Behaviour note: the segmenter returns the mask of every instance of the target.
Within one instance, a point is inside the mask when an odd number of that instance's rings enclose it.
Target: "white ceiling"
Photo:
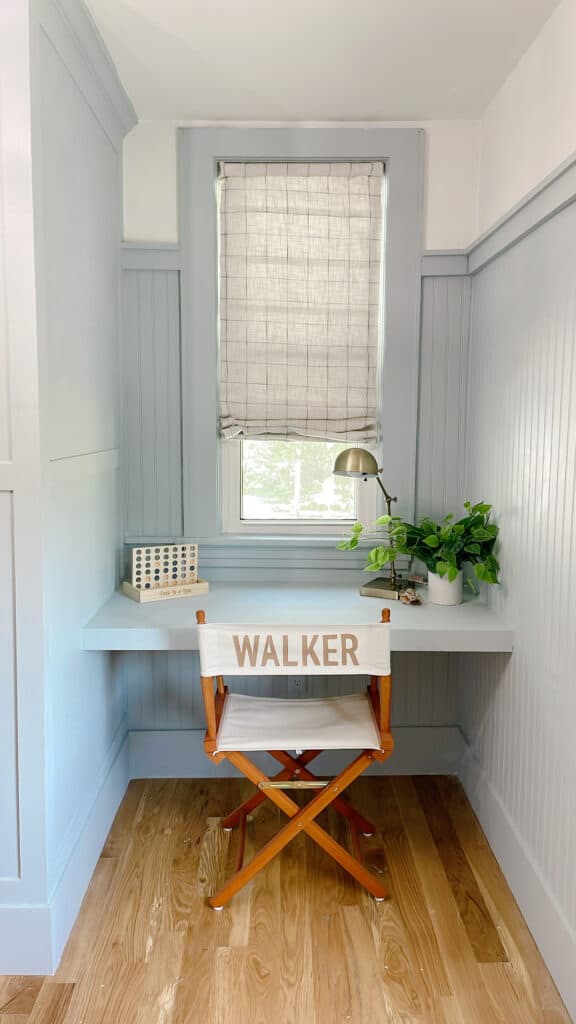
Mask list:
[[[480,117],[485,107],[557,5],[558,0],[287,0],[282,4],[275,0],[86,0],[140,118],[186,120],[404,120]]]

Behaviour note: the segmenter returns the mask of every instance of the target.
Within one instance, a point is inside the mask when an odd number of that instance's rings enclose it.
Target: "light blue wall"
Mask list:
[[[187,382],[182,377],[181,349],[190,342],[181,337],[179,313],[180,293],[177,251],[168,253],[172,268],[165,268],[166,254],[161,249],[125,247],[122,298],[123,309],[122,360],[126,474],[125,503],[126,537],[130,540],[182,537],[182,452],[180,440],[182,417],[182,391]],[[469,315],[471,278],[463,276],[422,277],[421,322],[419,357],[416,493],[417,515],[442,513],[464,500],[463,483]],[[226,551],[230,571],[242,555]],[[211,546],[206,568],[217,568]],[[200,555],[206,557],[206,546],[201,547]]]
[[[178,313],[179,295],[178,252],[129,247],[124,250],[123,299],[123,374],[127,486],[125,492],[125,516],[128,537],[168,538],[181,536],[182,469],[177,429],[181,421],[181,366],[178,355],[181,344]],[[458,506],[464,498],[463,483],[470,282],[467,276],[422,277],[422,317],[419,360],[416,489],[418,514],[441,514]],[[194,655],[141,653],[123,655],[119,659],[128,694],[130,730],[201,729],[203,725],[197,662]],[[397,726],[441,727],[457,723],[457,688],[450,654],[396,657],[393,717]],[[201,545],[201,569],[208,578],[269,578],[269,574],[292,572],[303,580],[334,571],[329,565],[333,550],[316,553],[316,565],[294,569],[307,553],[301,547],[279,554],[266,565],[261,544],[256,549],[240,550],[230,545],[216,549]],[[362,557],[355,566],[339,552],[341,570],[354,583],[361,575]],[[251,692],[268,692],[266,681],[250,682]],[[298,692],[300,684],[287,682],[288,692]]]
[[[118,519],[117,466],[98,456],[86,456],[51,465],[46,521],[46,629],[49,640],[46,680],[47,824],[47,846],[48,890],[50,895],[65,870],[75,844],[90,815],[98,791],[120,747],[125,731],[125,694],[120,677],[115,676],[111,654],[94,655],[79,650],[79,638],[82,625],[106,599],[116,582],[116,556],[119,542]]]
[[[46,900],[43,611],[41,525],[42,490],[38,404],[38,358],[36,312],[30,94],[30,28],[27,4],[0,4],[0,394],[0,544],[2,563],[0,577],[0,753],[0,974],[26,969],[37,972],[50,967],[50,922]]]
[[[124,697],[112,677],[109,657],[90,657],[78,649],[81,625],[115,587],[120,533],[118,519],[119,410],[118,251],[120,236],[120,135],[101,122],[62,52],[43,31],[39,35],[35,109],[42,173],[37,175],[38,249],[41,339],[41,426],[46,464],[47,493],[44,526],[47,654],[46,669],[47,837],[48,890],[50,894],[63,871],[91,809],[97,785],[114,749],[123,720]]]
[[[0,836],[0,973],[48,973],[55,967],[127,781],[125,695],[112,657],[81,652],[81,626],[116,586],[121,535],[119,480],[119,247],[121,224],[121,141],[135,117],[84,5],[76,0],[32,0],[1,6],[0,217],[3,231],[0,278],[8,302],[0,323],[0,547],[5,562],[0,582],[0,672],[0,769]]]
[[[515,651],[512,658],[461,657],[461,722],[470,746],[465,775],[467,788],[485,830],[572,1015],[576,1014],[576,824],[575,805],[576,747],[574,743],[576,631],[576,517],[576,165],[563,177],[571,180],[572,202],[500,253],[473,277],[467,478],[493,503],[501,531],[502,586],[490,596],[496,608],[515,628]]]

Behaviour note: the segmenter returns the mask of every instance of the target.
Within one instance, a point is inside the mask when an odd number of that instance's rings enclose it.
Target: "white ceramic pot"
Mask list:
[[[461,570],[457,577],[453,581],[449,581],[448,576],[441,577],[441,575],[428,571],[428,594],[429,602],[440,605],[457,605],[461,603],[463,590],[463,574]]]

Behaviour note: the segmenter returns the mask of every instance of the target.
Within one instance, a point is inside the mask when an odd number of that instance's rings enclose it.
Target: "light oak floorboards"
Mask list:
[[[108,838],[55,978],[0,978],[0,1024],[569,1024],[569,1017],[458,781],[452,778],[363,778],[349,789],[351,802],[378,826],[375,837],[361,840],[365,863],[390,889],[391,900],[379,904],[306,836],[300,835],[219,913],[212,910],[206,900],[234,870],[239,833],[223,833],[220,820],[253,791],[250,785],[242,780],[165,780],[132,782]],[[286,819],[268,801],[247,820],[245,860],[270,839]],[[318,819],[331,835],[351,849],[348,825],[331,808]]]

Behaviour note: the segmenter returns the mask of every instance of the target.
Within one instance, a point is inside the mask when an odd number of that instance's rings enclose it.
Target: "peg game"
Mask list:
[[[146,546],[138,546],[131,549],[131,579],[123,584],[123,592],[128,596],[140,602],[207,593],[209,588],[206,581],[198,579],[198,544],[157,544]]]

